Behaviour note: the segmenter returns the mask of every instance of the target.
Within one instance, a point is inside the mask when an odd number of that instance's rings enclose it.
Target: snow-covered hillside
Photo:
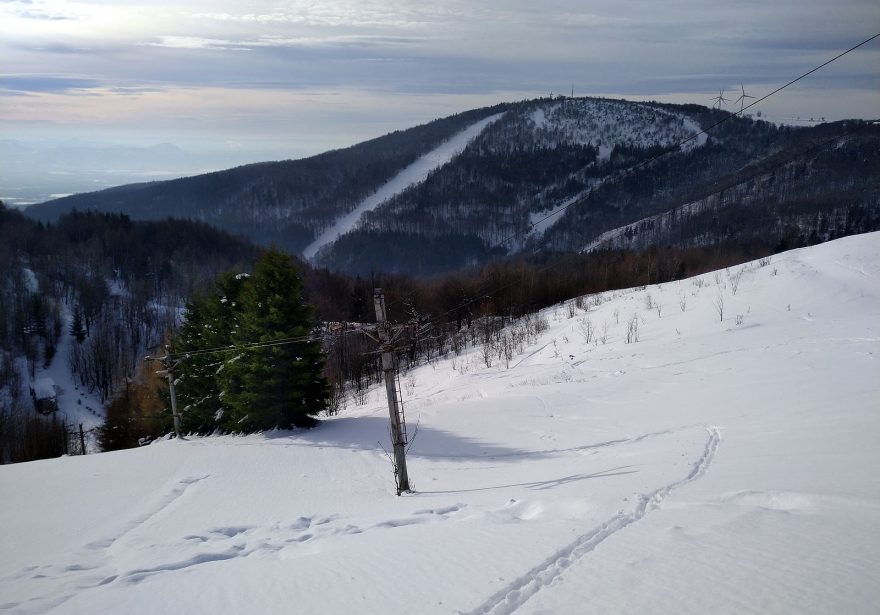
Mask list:
[[[422,156],[387,181],[382,187],[359,203],[353,210],[339,217],[333,224],[318,235],[315,240],[303,250],[303,256],[311,260],[321,248],[335,241],[341,235],[355,228],[363,214],[374,209],[392,197],[415,184],[422,182],[433,171],[447,163],[458,154],[491,123],[498,120],[504,113],[499,113],[483,119],[467,127]]]
[[[688,149],[704,145],[707,139],[697,122],[686,114],[655,107],[612,100],[586,98],[582,99],[566,99],[540,106],[531,113],[530,124],[533,133],[529,139],[519,138],[519,142],[530,140],[534,147],[555,148],[560,143],[573,143],[598,147],[600,159],[607,160],[616,144],[645,148],[656,145],[669,146],[677,144],[694,135],[699,135],[684,145]]]
[[[0,467],[0,485],[6,504],[0,511],[0,610],[12,613],[563,613],[873,613],[880,599],[880,362],[880,234],[848,238],[681,282],[607,294],[542,312],[550,327],[511,362],[486,367],[478,349],[402,375],[408,421],[420,425],[408,461],[415,492],[395,498],[386,448],[387,420],[383,389],[312,431],[158,442],[142,449]],[[588,319],[594,338],[585,342]]]

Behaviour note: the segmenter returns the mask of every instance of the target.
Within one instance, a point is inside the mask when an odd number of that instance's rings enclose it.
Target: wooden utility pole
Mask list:
[[[181,432],[180,417],[178,409],[175,386],[174,369],[178,366],[180,361],[175,358],[170,352],[170,348],[166,345],[166,356],[157,358],[151,357],[147,357],[148,360],[157,360],[162,362],[164,369],[157,371],[157,375],[168,377],[170,398],[171,402],[175,435],[179,439],[181,439]]]
[[[83,428],[83,423],[79,423],[79,434],[81,446],[81,454],[84,455],[86,454],[86,447]]]
[[[384,294],[381,288],[374,288],[374,300],[376,312],[377,329],[382,357],[382,364],[390,417],[390,427],[393,450],[393,463],[398,495],[410,490],[406,461],[406,428],[401,405],[396,386],[396,369],[394,364],[392,328],[386,317]]]

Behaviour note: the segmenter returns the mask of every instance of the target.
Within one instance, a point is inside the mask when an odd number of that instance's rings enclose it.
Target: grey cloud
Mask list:
[[[17,15],[26,19],[43,20],[56,21],[71,20],[75,19],[73,16],[38,11],[25,11],[19,11]]]
[[[7,90],[19,92],[53,93],[100,87],[103,83],[95,78],[61,75],[29,74],[8,74],[0,76],[0,88]]]

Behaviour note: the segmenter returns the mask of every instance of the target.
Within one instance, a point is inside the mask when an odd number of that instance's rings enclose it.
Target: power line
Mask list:
[[[262,341],[263,342],[252,342],[241,344],[236,344],[205,349],[200,349],[175,353],[176,357],[186,358],[188,357],[209,354],[217,354],[231,352],[235,352],[267,348],[297,343],[312,342],[320,341],[321,337],[309,335],[304,336]],[[332,336],[336,337],[354,332],[360,331],[353,329],[337,333],[331,333]]]
[[[296,343],[321,341],[321,337],[307,336],[287,338],[205,349],[176,353],[170,356],[178,360],[184,360],[193,356],[252,350],[292,344]],[[800,157],[818,150],[880,122],[880,118],[861,122],[854,128],[806,148],[768,168],[761,168],[738,183],[743,183],[764,175],[790,163]],[[501,292],[521,283],[517,280],[478,294],[473,298],[435,316],[430,317],[421,324],[420,329],[423,330],[434,324],[441,324],[440,320],[458,310],[469,307],[475,303],[491,298]],[[538,269],[533,273],[538,274],[561,266],[582,256],[583,252],[576,252]],[[354,328],[329,334],[335,339],[354,333],[362,333],[364,329]],[[718,194],[730,187],[726,186],[702,196],[706,198]]]
[[[673,145],[669,146],[667,150],[620,171],[616,176],[573,197],[569,203],[560,206],[548,214],[529,224],[529,230],[534,229],[539,224],[564,212],[590,195],[598,189],[619,180],[628,174],[636,171],[676,151],[680,150],[682,146],[696,139],[737,116],[742,115],[745,111],[785,89],[835,61],[879,37],[880,33],[877,33],[795,78],[737,111],[730,113],[710,126],[695,133]],[[516,237],[520,232],[515,232],[502,238],[499,243],[504,244]],[[403,300],[399,299],[388,305],[388,308],[394,307]],[[723,92],[718,96],[723,96]]]
[[[644,167],[678,150],[684,145],[717,127],[824,67],[879,37],[879,32],[795,78],[737,111],[733,112],[706,128],[671,146],[667,150],[620,171],[615,177],[578,195],[569,203],[558,208],[549,214],[530,224],[530,228],[562,213],[591,194],[599,188],[619,180],[626,175]],[[176,356],[183,357],[260,349],[296,343],[320,341],[312,335],[297,337],[196,350],[180,353]],[[428,320],[426,324],[448,315],[457,310],[470,306],[514,285],[511,283],[495,289],[488,293],[484,293]],[[821,147],[855,132],[878,121],[873,120],[862,124],[859,128],[835,137],[814,147]],[[763,172],[775,169],[799,156],[809,153],[810,148]],[[568,258],[539,269],[536,274],[557,267]],[[335,337],[361,331],[355,329],[331,334]],[[501,243],[505,243],[518,235],[515,233],[501,239]],[[388,306],[389,308],[402,302],[401,298]],[[570,259],[580,256],[579,252],[571,255]],[[720,190],[705,196],[717,194]],[[757,174],[745,179],[753,179]]]
[[[810,153],[815,150],[819,150],[837,141],[860,131],[870,126],[880,123],[880,119],[861,121],[856,128],[852,129],[800,151],[780,162],[768,168],[763,168],[743,179],[741,183],[749,181],[790,163],[798,158]],[[433,322],[458,310],[469,306],[479,301],[490,298],[502,291],[517,285],[521,281],[514,281],[479,295],[428,320],[428,322]],[[584,252],[575,252],[555,262],[537,269],[534,274],[539,274],[560,266],[581,256]],[[726,186],[704,195],[700,198],[706,198],[722,192],[731,186]]]
[[[728,120],[732,117],[742,114],[746,110],[754,106],[826,66],[875,39],[880,37],[880,33],[877,33],[837,55],[823,63],[813,68],[792,80],[742,108],[740,111],[732,112],[730,116],[725,117],[701,132],[691,136],[686,142],[694,139]]]
[[[762,97],[736,111],[731,113],[720,120],[672,146],[666,151],[650,158],[624,170],[623,173],[637,170],[679,149],[684,145],[694,140],[733,118],[742,114],[747,110],[840,58],[870,42],[880,36],[879,32],[834,57],[806,72]],[[574,201],[555,210],[546,216],[531,224],[532,229],[537,224],[561,213],[593,192],[596,188],[592,188],[584,194],[577,197]],[[517,235],[515,234],[504,238],[501,243],[505,243]]]

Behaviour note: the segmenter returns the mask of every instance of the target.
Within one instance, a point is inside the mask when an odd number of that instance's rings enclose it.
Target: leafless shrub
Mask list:
[[[588,318],[585,317],[579,321],[578,326],[580,331],[584,338],[585,343],[589,344],[593,340],[594,334],[594,329],[592,321]]]
[[[619,307],[616,307],[613,313],[613,314],[615,318],[616,324],[619,324],[619,319],[620,311]]]
[[[740,284],[742,278],[743,272],[742,270],[730,276],[729,277],[729,281],[732,294],[735,295],[737,291]]]
[[[496,354],[496,350],[493,339],[489,341],[485,342],[481,348],[480,356],[486,368],[490,368],[493,364]]]
[[[715,298],[712,302],[715,309],[719,316],[719,321],[723,322],[724,305],[725,299],[723,288],[719,287]]]
[[[607,343],[608,337],[608,321],[603,321],[602,327],[602,331],[600,335],[599,340],[603,345]]]
[[[682,294],[679,298],[679,305],[682,312],[685,312],[687,304],[687,299],[686,295]]]
[[[354,393],[354,397],[356,405],[362,406],[367,404],[367,393],[368,389],[366,385],[362,383],[359,379],[356,383],[356,387]]]
[[[654,306],[652,297],[650,293],[648,293],[645,298],[645,307],[648,311],[649,310],[653,309]]]
[[[660,303],[659,302],[655,302],[654,304],[654,308],[657,313],[659,319],[661,317],[662,307]]]
[[[499,339],[498,345],[499,357],[505,361],[505,368],[509,369],[511,361],[515,355],[515,349],[517,342],[513,331],[504,331]]]
[[[625,343],[629,344],[639,342],[639,315],[634,313],[627,323],[627,328],[625,338]]]

